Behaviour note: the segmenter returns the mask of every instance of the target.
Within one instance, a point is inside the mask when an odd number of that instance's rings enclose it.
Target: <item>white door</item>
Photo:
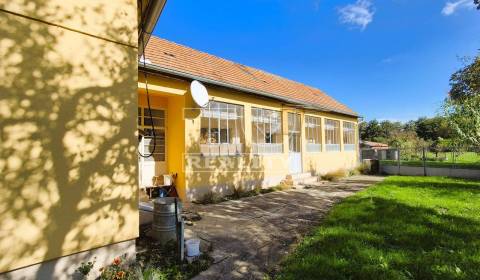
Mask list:
[[[302,172],[302,167],[301,144],[301,129],[300,114],[288,113],[288,124],[289,146],[289,168],[290,174],[296,174]]]
[[[152,113],[152,120],[150,116],[147,108],[139,108],[139,121],[138,119],[139,128],[143,133],[139,143],[139,150],[140,154],[139,159],[139,176],[140,186],[144,187],[147,186],[152,186],[154,176],[159,176],[165,174],[167,170],[166,161],[166,141],[165,137],[166,133],[165,124],[166,118],[164,109],[151,109]],[[153,136],[152,121],[155,129],[155,137]]]

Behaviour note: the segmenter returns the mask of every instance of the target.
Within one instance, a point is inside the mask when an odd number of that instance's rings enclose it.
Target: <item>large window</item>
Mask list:
[[[270,110],[258,108],[252,108],[252,153],[280,153],[283,151],[282,140],[282,136],[281,113],[277,111]]]
[[[325,119],[325,133],[326,147],[326,151],[340,151],[340,121],[328,119]]]
[[[142,157],[141,159],[144,161],[158,161],[162,162],[165,161],[165,111],[160,109],[151,109],[152,119],[150,116],[148,108],[138,108],[138,127],[140,131],[139,139],[140,143],[140,153],[143,155],[148,155],[152,154],[151,156],[146,158]],[[154,135],[152,127],[152,120],[154,125],[155,131],[155,150],[154,147]]]
[[[200,152],[204,155],[236,155],[243,152],[244,135],[243,106],[220,102],[211,101],[206,108],[202,108],[201,121]]]
[[[354,151],[355,149],[355,124],[351,122],[343,122],[343,134],[344,150],[347,151]]]
[[[321,118],[317,117],[307,116],[305,118],[305,125],[307,145],[307,152],[321,152],[321,141],[322,143],[321,134]]]

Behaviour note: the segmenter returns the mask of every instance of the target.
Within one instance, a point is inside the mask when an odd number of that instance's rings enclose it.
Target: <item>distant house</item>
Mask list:
[[[389,149],[389,145],[387,144],[376,142],[360,140],[360,148],[363,149],[383,150]]]
[[[389,145],[387,144],[376,142],[369,141],[365,141],[361,140],[360,143],[361,154],[361,158],[362,160],[367,159],[378,159],[383,158],[386,152],[382,152],[382,151],[386,151],[389,149]]]

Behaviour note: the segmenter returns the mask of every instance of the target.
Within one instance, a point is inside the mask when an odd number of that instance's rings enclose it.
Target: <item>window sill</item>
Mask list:
[[[203,157],[240,157],[245,154],[237,153],[239,154],[206,154],[200,153],[200,156]]]
[[[251,153],[251,155],[256,156],[269,156],[282,155],[285,153],[281,152],[277,152],[273,153]]]

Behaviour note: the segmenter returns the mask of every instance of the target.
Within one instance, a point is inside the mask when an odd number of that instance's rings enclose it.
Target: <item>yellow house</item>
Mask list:
[[[156,38],[146,43],[165,1],[133,0],[106,1],[42,0],[0,1],[0,253],[0,279],[70,279],[81,262],[96,259],[96,269],[122,254],[134,254],[139,222],[138,203],[138,188],[149,184],[152,175],[177,174],[176,183],[181,197],[185,200],[196,199],[208,191],[229,192],[233,186],[266,186],[276,184],[288,174],[320,173],[339,168],[351,168],[357,163],[357,114],[316,89]],[[192,101],[190,86],[194,79],[207,86],[210,101],[208,107],[200,108]],[[146,45],[146,54],[139,74],[138,53]],[[152,150],[152,128],[155,132],[153,157],[138,157],[137,151],[147,156]],[[143,134],[140,147],[136,133],[139,128]]]
[[[134,254],[139,221],[138,212],[138,179],[137,140],[136,136],[138,57],[139,31],[151,32],[166,1],[132,0],[92,1],[55,0],[14,0],[0,2],[0,253],[0,279],[73,279],[74,272],[81,262],[96,259],[95,270],[122,254]],[[148,34],[140,37],[140,46],[149,38]]]
[[[288,175],[319,174],[340,169],[350,170],[358,163],[358,114],[319,90],[266,72],[220,58],[153,36],[139,65],[138,89],[138,125],[142,135],[140,148],[147,157],[140,157],[140,185],[144,187],[151,185],[153,175],[177,174],[176,185],[181,198],[188,201],[201,198],[204,194],[211,191],[226,194],[230,193],[234,187],[252,188],[273,186],[281,182]],[[190,89],[193,81],[201,82],[208,90],[209,102],[205,107],[200,107],[194,100]],[[156,143],[154,150],[152,142]]]

